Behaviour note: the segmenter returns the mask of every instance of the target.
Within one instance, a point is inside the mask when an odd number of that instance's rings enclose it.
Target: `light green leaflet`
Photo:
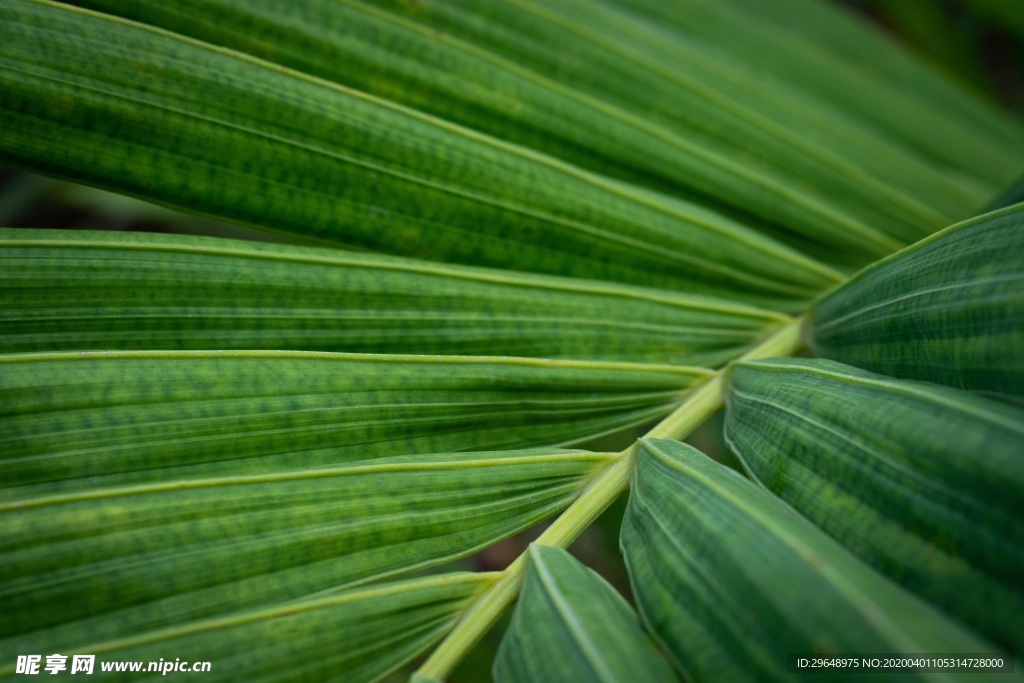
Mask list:
[[[643,630],[635,613],[617,591],[596,573],[559,548],[532,545],[528,554],[530,566],[510,625],[504,636],[494,664],[495,683],[552,683],[593,681],[603,683],[642,681],[653,683],[668,683],[677,680],[670,666]]]
[[[736,357],[788,318],[722,301],[610,284],[452,266],[373,255],[206,238],[124,233],[0,229],[0,350],[8,352],[107,349],[264,349],[546,357],[665,363],[713,367]]]
[[[714,293],[791,308],[837,281],[836,271],[713,211],[587,172],[555,159],[362,93],[174,34],[42,0],[0,1],[0,85],[5,95],[0,117],[0,151],[11,164],[42,171],[58,168],[67,177],[244,224],[421,257]]]
[[[20,497],[15,486],[29,486],[29,494],[188,478],[263,474],[284,469],[323,467],[393,455],[561,445],[647,421],[671,411],[691,382],[706,375],[704,370],[664,366],[498,358],[369,355],[262,351],[210,352],[112,352],[0,355],[0,478],[9,489],[0,500]]]
[[[696,195],[713,204],[755,214],[762,219],[816,240],[865,255],[883,253],[892,243],[886,234],[912,240],[975,211],[996,188],[967,192],[932,165],[843,120],[819,115],[806,101],[749,77],[749,64],[715,48],[665,34],[627,13],[573,0],[540,3],[437,0],[412,5],[383,1],[334,0],[297,3],[229,0],[191,0],[187,2],[76,0],[77,4],[123,16],[252,54],[544,152],[588,169],[675,194]],[[516,28],[516,42],[505,40],[509,27]]]
[[[209,673],[170,673],[171,677],[209,677],[214,680],[275,681],[341,681],[355,683],[376,682],[437,642],[452,625],[460,610],[493,580],[493,574],[453,573],[320,595],[286,603],[142,633],[126,632],[122,638],[108,639],[103,634],[84,631],[59,644],[48,630],[14,640],[0,642],[3,659],[0,678],[13,674],[16,653],[53,652],[56,648],[65,655],[95,654],[94,676],[101,676],[101,661],[139,661],[146,665],[173,655],[168,661],[211,662]],[[135,680],[141,677],[118,672],[117,680]]]
[[[669,440],[642,440],[631,495],[622,529],[621,542],[638,608],[644,622],[671,654],[678,667],[693,681],[792,681],[786,658],[792,654],[988,652],[995,651],[931,607],[883,577],[767,491],[687,445]],[[873,672],[873,680],[913,680],[910,672]]]
[[[0,506],[4,534],[0,542],[0,592],[6,613],[0,637],[22,643],[40,628],[49,648],[90,638],[120,639],[136,632],[261,607],[466,556],[529,527],[567,507],[612,456],[585,452],[531,450],[394,457],[339,467],[207,478],[196,476],[122,487],[91,486],[58,495],[21,497]]]
[[[1024,400],[1024,205],[1019,204],[957,224],[866,269],[814,306],[811,321],[812,348],[816,354],[896,377],[929,381]]]
[[[1024,652],[1024,506],[1024,411],[999,402],[944,387],[895,380],[830,361],[776,359],[739,364],[732,369],[725,437],[755,478],[870,563],[1018,654]]]

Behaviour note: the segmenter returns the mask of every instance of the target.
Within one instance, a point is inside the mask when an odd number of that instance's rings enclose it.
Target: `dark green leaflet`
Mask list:
[[[996,401],[944,387],[894,380],[828,360],[774,360],[742,363],[733,368],[725,436],[755,478],[870,563],[1018,654],[1024,651],[1024,517],[1024,412]]]
[[[154,479],[132,487],[92,487],[51,496],[23,496],[0,506],[5,535],[0,543],[0,590],[7,612],[0,636],[13,642],[39,629],[45,629],[49,648],[84,638],[123,639],[139,629],[151,629],[273,604],[462,557],[523,530],[567,507],[594,475],[610,461],[610,456],[579,451],[540,451],[533,450],[394,457],[334,468],[211,478],[184,475],[174,483]]]
[[[676,680],[671,668],[649,637],[643,631],[636,615],[626,601],[605,580],[560,548],[532,545],[528,554],[530,565],[518,603],[495,660],[494,677],[496,683],[529,683],[577,681],[669,683]]]
[[[1002,185],[1021,172],[1019,160],[1024,141],[1021,129],[1006,114],[961,89],[879,32],[855,19],[843,8],[814,0],[784,0],[768,3],[757,0],[697,0],[680,5],[649,0],[606,0],[641,8],[660,22],[669,23],[720,48],[732,51],[746,58],[757,76],[783,87],[796,89],[810,106],[823,106],[829,117],[864,126],[896,146],[935,162],[951,182],[975,184],[980,177]]]
[[[894,185],[935,173],[917,161],[901,166],[905,161],[888,149],[878,153],[892,165],[885,170],[858,156],[857,147],[867,141],[869,147],[883,147],[871,135],[825,123],[812,104],[787,94],[786,73],[773,73],[778,82],[769,87],[748,74],[759,68],[754,55],[736,56],[730,43],[725,50],[699,41],[690,33],[666,34],[663,21],[654,25],[637,20],[636,14],[577,0],[542,3],[525,0],[481,4],[466,0],[427,3],[421,11],[398,2],[380,3],[407,14],[410,20],[437,28],[542,73],[575,90],[581,91],[649,120],[692,146],[680,148],[680,154],[700,158],[695,174],[757,183],[757,190],[741,184],[742,201],[729,197],[733,203],[829,244],[849,243],[854,234],[861,236],[859,250],[877,238],[875,231],[921,230],[908,215],[897,216],[880,199],[879,176],[893,175]],[[906,209],[927,224],[935,209]],[[930,193],[919,186],[904,193],[899,202]],[[806,134],[818,125],[826,126],[812,141]],[[961,205],[960,211],[977,208],[977,198]],[[902,167],[908,174],[901,179],[893,170]],[[933,179],[922,182],[948,185],[950,181]],[[858,181],[869,167],[869,179]],[[876,195],[864,195],[869,186]],[[850,136],[861,139],[850,145]]]
[[[759,192],[745,191],[743,206],[817,239],[844,241],[843,228],[869,243],[871,231],[923,235],[921,221],[954,198],[961,208],[952,215],[969,215],[1018,169],[1002,138],[988,139],[990,125],[958,126],[949,122],[943,109],[934,107],[927,113],[937,129],[961,138],[957,144],[984,146],[989,152],[971,173],[949,172],[944,163],[925,162],[888,140],[811,97],[799,87],[801,69],[813,68],[823,80],[845,68],[833,61],[825,71],[819,61],[790,68],[797,82],[793,88],[785,68],[765,73],[760,54],[739,48],[733,36],[748,30],[741,17],[718,27],[720,44],[710,44],[700,37],[706,26],[675,33],[665,31],[665,21],[638,22],[635,13],[580,0],[541,3],[528,0],[480,4],[467,0],[442,0],[411,7],[400,0],[379,3],[417,23],[428,25],[541,73],[565,85],[644,117],[704,151],[697,174],[744,177],[752,170],[761,175]],[[877,182],[882,178],[905,191],[898,202],[918,203],[903,214],[880,198],[888,192]],[[991,115],[1009,136],[1017,136],[1016,149],[1024,149],[1024,142],[1014,124]],[[747,172],[732,167],[722,173],[718,159],[737,159]],[[995,180],[977,180],[992,172],[992,157],[1003,159]],[[781,179],[781,187],[802,188],[791,194],[764,180]],[[938,187],[946,187],[948,197],[936,197]],[[685,12],[694,11],[693,3],[686,4]],[[853,180],[866,172],[870,179]],[[857,152],[863,145],[871,152]]]
[[[792,309],[839,278],[834,270],[710,210],[592,174],[549,157],[352,90],[166,32],[41,0],[6,0],[0,4],[0,84],[6,95],[0,115],[0,148],[9,162],[244,224],[420,257],[715,293]]]
[[[75,490],[79,487],[259,473],[298,467],[325,467],[389,455],[560,445],[646,421],[671,411],[688,385],[707,371],[672,367],[498,358],[365,355],[300,352],[112,352],[0,355],[0,472],[7,487],[29,486],[32,493]],[[9,488],[6,497],[22,495]]]
[[[988,206],[987,211],[993,211],[1024,202],[1024,175],[1012,184],[1006,187],[1003,192],[994,199]]]
[[[1016,205],[957,224],[863,271],[814,306],[811,320],[812,348],[816,354],[895,377],[924,380],[1021,400],[1024,396],[1024,205]]]
[[[679,668],[693,681],[793,681],[786,664],[788,654],[992,652],[994,648],[978,640],[947,617],[883,577],[764,489],[687,445],[667,440],[642,440],[621,539],[634,593],[644,623],[670,652]],[[873,674],[872,680],[928,680],[929,675],[887,670]]]
[[[548,153],[604,174],[653,186],[670,194],[699,193],[718,205],[753,213],[817,240],[859,252],[889,248],[873,225],[909,240],[972,212],[992,193],[972,194],[920,160],[893,152],[892,145],[815,112],[797,97],[781,97],[733,63],[732,55],[686,40],[673,40],[627,13],[602,10],[593,4],[561,0],[540,6],[526,3],[425,2],[413,9],[387,2],[325,1],[294,4],[208,0],[169,4],[151,1],[80,0],[76,2],[239,50],[379,96]],[[518,28],[515,44],[500,40],[511,25]],[[823,128],[813,139],[806,132],[817,123]],[[813,184],[816,196],[808,195],[806,185]]]
[[[194,674],[218,680],[273,681],[316,681],[334,680],[356,683],[377,681],[438,641],[450,627],[468,601],[489,585],[494,575],[457,573],[353,589],[328,595],[313,596],[289,603],[201,620],[174,627],[140,633],[128,630],[121,639],[108,640],[101,634],[84,630],[65,641],[55,641],[51,630],[0,643],[4,657],[0,677],[12,674],[17,653],[52,651],[97,655],[94,675],[99,675],[101,661],[157,661],[171,655],[186,662],[211,662],[210,672]],[[118,680],[133,680],[141,677],[119,672]]]
[[[675,132],[678,140],[696,141],[691,150],[677,143],[680,153],[694,155],[702,168],[721,166],[720,174],[758,186],[752,189],[741,183],[742,200],[732,191],[731,201],[808,238],[856,252],[877,254],[889,249],[893,242],[924,234],[943,224],[941,210],[914,197],[914,191],[893,192],[893,188],[878,178],[892,172],[865,169],[851,158],[842,134],[816,140],[806,137],[805,112],[781,102],[775,91],[744,75],[748,65],[732,65],[730,58],[687,40],[667,36],[627,13],[601,8],[598,3],[574,0],[550,3],[516,0],[510,3],[495,3],[496,7],[517,6],[517,15],[501,17],[545,45],[572,44],[579,64],[602,59],[605,72],[593,69],[581,75],[595,92],[609,92],[607,73],[624,75],[619,85],[626,99],[635,98],[635,93],[653,93],[641,100],[640,107],[663,114],[660,124]],[[916,168],[909,173],[915,177],[923,172]],[[472,5],[468,0],[457,0],[456,4]]]
[[[260,349],[549,357],[716,366],[736,357],[787,319],[783,316],[721,301],[609,284],[450,266],[373,255],[194,237],[72,231],[0,230],[0,349],[7,352],[101,349]]]

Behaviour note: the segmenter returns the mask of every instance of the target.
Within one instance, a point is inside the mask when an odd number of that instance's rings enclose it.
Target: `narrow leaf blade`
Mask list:
[[[989,164],[1004,149],[1020,149],[1024,141],[1021,130],[1006,113],[961,88],[881,32],[857,18],[844,6],[817,0],[786,0],[770,3],[748,0],[697,0],[684,8],[654,0],[624,0],[628,5],[641,6],[644,11],[746,57],[762,77],[784,72],[788,84],[837,117],[857,120],[889,138],[893,144],[905,146],[947,168],[953,180],[957,170],[992,178],[1020,173],[1019,162],[1008,155],[1000,172]],[[960,136],[971,130],[972,140]]]
[[[561,445],[640,423],[671,411],[688,385],[707,371],[675,367],[501,358],[361,355],[302,352],[182,352],[89,352],[62,354],[0,355],[0,471],[8,488],[1,500],[101,486],[190,478],[263,474],[300,467],[325,467],[391,455]]]
[[[494,675],[496,683],[583,681],[613,683],[639,680],[665,683],[676,680],[670,666],[641,628],[637,615],[613,587],[562,549],[532,545],[528,555],[530,566],[510,625],[504,636],[495,660]]]
[[[577,451],[531,451],[396,456],[362,464],[268,474],[150,481],[136,486],[87,487],[50,496],[20,497],[0,507],[5,533],[1,543],[0,594],[9,609],[0,637],[11,638],[45,628],[56,644],[91,636],[119,639],[128,633],[273,604],[462,557],[528,528],[569,505],[595,474],[608,464],[610,456]]]
[[[148,234],[0,229],[0,352],[108,349],[255,349],[547,357],[714,366],[738,356],[787,317],[723,301],[610,284],[460,267],[366,254],[204,238]]]
[[[812,348],[816,354],[887,375],[907,379],[924,380],[1021,400],[1024,396],[1024,205],[1017,205],[955,225],[863,271],[814,306],[811,320]]]
[[[814,104],[789,88],[787,70],[772,75],[783,83],[768,85],[750,75],[752,57],[695,39],[694,32],[667,33],[664,22],[647,22],[611,3],[547,2],[542,4],[450,2],[413,6],[389,2],[305,2],[300,8],[282,3],[204,0],[171,6],[154,0],[77,0],[79,4],[222,45],[378,96],[537,150],[591,170],[676,195],[696,195],[702,201],[760,217],[763,227],[782,235],[795,230],[815,241],[845,245],[848,251],[872,251],[864,242],[881,236],[876,227],[911,239],[972,212],[989,196],[964,190],[968,183],[954,183],[937,168],[841,115],[819,115]],[[977,144],[990,131],[965,124],[956,134]],[[989,172],[993,158],[1009,154],[994,146],[984,171]],[[945,109],[927,113],[944,123]],[[852,28],[847,21],[837,31],[846,37]],[[861,89],[878,84],[866,77]],[[727,26],[721,32],[733,35],[737,27]],[[803,189],[813,182],[814,197]]]
[[[5,0],[0,7],[0,85],[5,93],[0,130],[0,148],[11,163],[244,224],[346,244],[426,258],[730,295],[789,308],[837,281],[837,272],[712,210],[598,176],[558,160],[368,95],[224,49],[130,22],[42,0]]]
[[[644,622],[671,654],[677,666],[692,680],[789,681],[787,656],[798,653],[823,655],[876,652],[902,653],[983,652],[992,650],[933,608],[884,578],[765,490],[685,444],[666,440],[643,440],[621,537],[621,541],[638,607]],[[906,680],[907,672],[880,672],[880,680]]]
[[[129,632],[117,639],[104,639],[101,634],[80,633],[77,638],[59,642],[51,632],[43,631],[0,643],[5,663],[0,675],[13,674],[15,653],[60,651],[64,653],[95,655],[94,674],[101,675],[103,662],[140,662],[145,673],[151,662],[162,665],[169,652],[187,663],[210,662],[210,669],[202,675],[210,680],[287,681],[345,680],[360,683],[378,681],[437,642],[457,619],[460,610],[492,581],[493,575],[457,573],[359,588],[193,622],[181,626],[139,633]],[[129,673],[117,673],[118,678],[138,679]],[[153,670],[164,676],[168,673],[159,667]]]
[[[733,368],[725,436],[754,477],[868,562],[1014,652],[1024,652],[1024,592],[1019,581],[1024,569],[1024,524],[1020,521],[1024,494],[1024,412],[995,401],[948,388],[894,380],[827,360],[775,360],[742,363]]]

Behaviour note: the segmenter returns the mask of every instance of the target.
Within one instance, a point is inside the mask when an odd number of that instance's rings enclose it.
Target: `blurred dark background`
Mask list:
[[[1024,112],[1024,4],[1021,0],[839,0],[841,4],[860,14],[895,40],[903,44],[961,85],[1019,114]]]

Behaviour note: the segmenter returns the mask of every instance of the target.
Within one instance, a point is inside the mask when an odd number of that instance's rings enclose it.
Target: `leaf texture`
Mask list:
[[[4,656],[5,669],[0,669],[0,677],[13,673],[15,653],[51,651],[97,655],[94,674],[101,676],[100,666],[103,661],[142,661],[144,668],[172,653],[185,662],[211,662],[210,672],[200,674],[209,680],[284,681],[341,681],[358,683],[378,681],[437,642],[454,622],[462,608],[492,581],[494,575],[458,573],[391,583],[327,594],[273,606],[141,633],[129,632],[119,639],[105,639],[102,634],[83,632],[66,641],[54,640],[55,632],[44,631],[0,643]],[[119,680],[149,678],[156,675],[117,673]]]
[[[944,387],[894,380],[830,361],[775,359],[734,365],[726,422],[726,439],[755,478],[872,565],[1017,653],[1024,652],[1024,521],[1024,411],[985,398]]]
[[[666,648],[689,681],[790,681],[794,676],[787,669],[787,656],[795,654],[986,652],[992,650],[936,610],[884,578],[767,491],[687,445],[667,440],[642,440],[621,539],[633,590],[643,622]],[[929,675],[898,671],[872,672],[880,680],[926,679]]]
[[[671,410],[688,384],[707,371],[660,366],[463,357],[399,356],[256,351],[250,352],[90,352],[59,354],[7,354],[0,357],[0,469],[9,500],[25,495],[134,483],[265,473],[301,467],[327,467],[389,455],[560,445],[647,421]]]
[[[185,476],[173,481],[155,477],[145,483],[128,486],[84,485],[75,490],[48,495],[20,496],[0,506],[5,535],[0,542],[0,593],[8,610],[0,637],[15,640],[44,628],[55,645],[102,636],[105,640],[123,638],[135,632],[271,605],[465,556],[525,529],[567,507],[612,456],[576,451],[529,450],[391,457],[336,467],[217,477]]]
[[[528,554],[530,565],[511,623],[503,638],[494,663],[495,683],[557,683],[565,681],[596,681],[607,683],[631,681],[669,682],[677,680],[669,664],[643,630],[635,613],[617,591],[596,573],[559,548],[531,545]]]
[[[180,0],[0,0],[0,152],[6,163],[307,243],[381,251],[423,259],[182,237],[0,230],[0,650],[0,677],[12,673],[16,654],[55,649],[150,661],[173,654],[214,661],[215,677],[240,680],[380,680],[438,641],[496,578],[458,574],[365,585],[465,556],[568,508],[615,456],[556,449],[666,415],[716,368],[741,355],[853,271],[978,210],[1020,175],[1024,131],[842,13],[810,0],[500,0]],[[871,563],[1020,655],[1023,649],[1022,417],[1010,407],[953,390],[918,386],[822,362],[741,364],[732,373],[730,440],[757,445],[764,481],[825,531],[769,493],[676,441],[643,441],[621,540],[643,623],[688,680],[789,680],[789,653],[992,651],[992,647],[872,568]],[[938,249],[960,225],[866,271],[815,307],[814,349],[886,372],[1021,398],[1020,246],[1011,210],[981,220],[991,231],[968,251]],[[521,604],[495,667],[499,680],[673,680],[673,675],[616,592],[562,551],[535,546]],[[896,307],[859,330],[849,324],[892,296]],[[760,389],[757,375],[794,374]],[[864,284],[890,267],[898,276]]]
[[[300,5],[232,0],[199,0],[171,5],[150,0],[78,0],[80,4],[223,45],[390,100],[547,153],[593,171],[760,217],[761,229],[798,232],[806,238],[868,254],[890,248],[886,234],[912,240],[975,211],[996,188],[975,195],[915,155],[840,117],[822,115],[799,94],[769,87],[750,75],[751,57],[694,39],[691,31],[675,35],[664,31],[664,22],[645,21],[616,5],[577,1],[489,3],[454,0],[435,0],[414,4],[382,1],[306,2]],[[838,32],[850,32],[849,21]],[[970,138],[970,128],[957,134]]]
[[[812,349],[816,354],[894,377],[929,381],[1019,400],[1024,399],[1024,205],[1017,205],[955,225],[863,271],[814,306],[811,319]]]
[[[160,30],[41,0],[4,0],[0,38],[0,86],[6,91],[0,129],[0,149],[12,163],[244,224],[419,257],[722,294],[789,308],[836,282],[839,273],[786,246],[706,208],[596,175],[550,157],[354,90]]]
[[[148,234],[0,229],[0,349],[6,352],[105,349],[290,349],[294,350],[548,357],[716,366],[736,357],[788,318],[722,301],[609,284],[459,267],[373,255],[215,239]]]
[[[852,17],[846,8],[817,0],[784,0],[767,4],[756,0],[697,0],[682,6],[653,0],[613,0],[639,8],[653,16],[745,57],[757,76],[777,83],[784,73],[783,87],[793,88],[827,116],[856,122],[882,135],[893,144],[910,149],[939,164],[953,181],[968,182],[971,176],[988,177],[1003,185],[1020,172],[1019,158],[1002,155],[1009,148],[1020,150],[1024,140],[1021,129],[1004,113],[962,89],[876,29]]]

